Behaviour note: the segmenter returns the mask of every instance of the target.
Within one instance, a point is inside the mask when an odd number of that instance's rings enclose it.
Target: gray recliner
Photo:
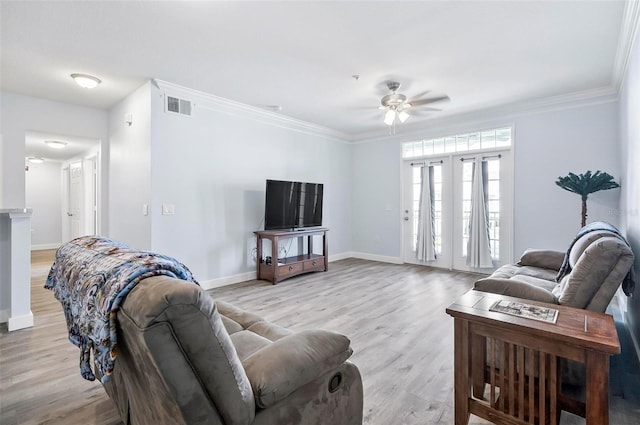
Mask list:
[[[576,239],[571,248],[567,258],[570,271],[556,283],[556,278],[565,258],[565,252],[546,250],[526,250],[516,265],[505,265],[496,270],[491,276],[478,280],[473,288],[482,291],[594,311],[604,312],[611,301],[615,293],[631,269],[635,257],[624,239],[614,232],[607,230],[595,230],[584,234]]]
[[[278,425],[309,424],[355,425],[362,423],[363,393],[361,377],[356,366],[346,360],[352,355],[349,338],[323,329],[294,332],[271,323],[227,303],[215,301],[197,285],[163,276],[144,279],[130,292],[117,314],[118,328],[118,352],[112,378],[102,385],[115,403],[124,423],[137,425],[152,424]]]

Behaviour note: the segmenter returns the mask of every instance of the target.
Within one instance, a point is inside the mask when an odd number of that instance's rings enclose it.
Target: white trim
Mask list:
[[[372,261],[388,263],[395,264],[403,264],[401,257],[397,257],[385,256],[367,253],[359,252],[352,252],[348,254],[352,258],[367,260]]]
[[[34,320],[33,315],[30,310],[29,313],[21,316],[11,317],[8,320],[8,331],[13,331],[34,326]]]
[[[154,79],[151,83],[164,92],[172,95],[177,94],[179,98],[192,101],[192,115],[195,109],[199,107],[205,109],[253,119],[257,121],[266,123],[270,125],[317,136],[325,137],[331,140],[346,143],[351,137],[345,133],[340,132],[329,128],[293,118],[254,106],[248,105],[204,92],[185,87],[165,81]]]
[[[58,249],[61,245],[61,243],[52,243],[48,244],[42,244],[32,245],[31,247],[31,251],[48,250],[54,249]]]
[[[257,279],[257,272],[253,271],[235,275],[218,278],[199,282],[201,287],[206,290],[217,288],[243,282]]]
[[[353,257],[352,253],[348,252],[344,252],[342,253],[331,255],[329,255],[328,262],[331,262],[338,261],[346,259],[351,258]]]
[[[640,17],[640,1],[636,0],[626,0],[621,24],[612,77],[612,84],[618,93],[622,85],[626,75],[630,57],[633,50],[635,35],[638,30],[638,24]]]
[[[627,301],[626,297],[620,288],[615,294],[623,321],[624,324],[628,331],[631,338],[636,356],[636,357],[640,362],[640,341],[638,341],[636,337],[632,327],[628,320],[627,315]]]

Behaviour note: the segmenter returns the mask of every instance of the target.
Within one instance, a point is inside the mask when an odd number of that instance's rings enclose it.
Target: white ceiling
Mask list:
[[[126,1],[1,2],[1,90],[105,109],[112,106],[150,79],[159,79],[250,105],[282,105],[281,114],[339,131],[349,136],[387,130],[378,107],[381,95],[386,94],[385,82],[392,79],[402,82],[401,92],[411,97],[429,90],[429,95],[447,94],[452,101],[441,105],[443,111],[409,119],[415,125],[418,121],[501,105],[601,89],[617,90],[620,63],[624,63],[621,35],[626,2],[614,0],[596,1],[262,1],[187,2]],[[90,91],[74,85],[70,73],[89,73],[102,79],[102,85]]]
[[[99,149],[100,140],[87,138],[31,131],[27,131],[25,137],[25,151],[26,157],[35,157],[44,159],[50,161],[63,162],[70,159],[78,157],[91,149]],[[66,143],[65,147],[61,149],[50,148],[45,142],[48,141],[60,141]]]

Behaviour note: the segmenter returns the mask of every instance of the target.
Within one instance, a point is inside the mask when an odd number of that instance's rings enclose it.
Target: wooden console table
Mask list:
[[[329,229],[325,228],[313,228],[293,231],[258,231],[254,232],[257,237],[257,256],[258,260],[257,269],[257,275],[258,279],[264,279],[276,284],[280,281],[301,274],[316,271],[324,271],[328,270],[328,249],[327,233]],[[279,246],[279,241],[285,239],[306,237],[307,237],[307,253],[283,258],[278,258]],[[271,258],[268,263],[263,256],[263,248],[262,244],[265,239],[271,241]],[[322,235],[322,254],[318,254],[314,253],[313,244],[313,237],[317,235]]]
[[[520,425],[533,424],[558,424],[561,409],[586,417],[586,425],[607,425],[609,421],[608,397],[609,357],[621,352],[614,320],[610,315],[471,290],[447,308],[446,312],[454,318],[455,368],[455,425],[468,424],[470,413],[498,424]],[[561,393],[561,359],[567,359],[586,364],[586,403],[569,398]],[[508,300],[558,309],[556,324],[489,311],[489,308],[498,300]],[[484,391],[489,383],[488,396]]]

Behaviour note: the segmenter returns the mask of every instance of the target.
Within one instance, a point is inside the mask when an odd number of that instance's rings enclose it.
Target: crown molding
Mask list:
[[[636,34],[638,30],[638,24],[640,17],[640,0],[626,0],[623,14],[615,59],[612,77],[612,84],[616,91],[619,91],[624,81],[633,47]]]
[[[161,80],[153,79],[152,84],[163,92],[167,92],[192,101],[194,108],[201,108],[209,110],[252,119],[256,121],[305,134],[323,137],[335,141],[343,143],[350,140],[350,136],[345,133],[325,127],[290,117],[270,111],[254,106],[235,101],[204,92]]]

